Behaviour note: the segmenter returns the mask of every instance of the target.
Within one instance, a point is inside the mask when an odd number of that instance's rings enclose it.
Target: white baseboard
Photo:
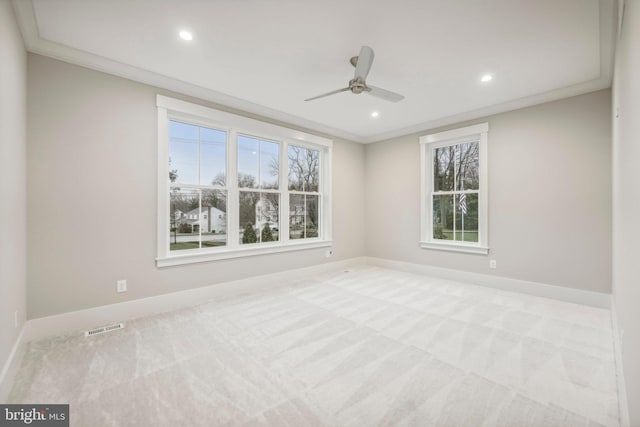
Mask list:
[[[365,265],[371,265],[464,282],[511,291],[518,292],[603,308],[611,308],[610,295],[495,276],[460,271],[430,266],[370,257],[357,257],[345,260],[234,281],[119,303],[29,320],[25,323],[0,376],[0,402],[6,400],[14,377],[19,368],[27,343],[33,340],[85,330],[104,325],[192,306],[212,299],[237,295],[286,285],[309,276]],[[619,374],[619,380],[624,378]]]
[[[622,353],[622,340],[618,323],[615,302],[612,297],[611,306],[611,310],[612,328],[616,370],[616,379],[618,394],[618,399],[620,419],[620,427],[630,427],[628,399],[626,391],[626,385],[624,375]]]
[[[21,329],[19,334],[6,361],[0,374],[0,403],[8,402],[8,399],[15,376],[19,369],[26,347],[25,334],[26,322]]]
[[[29,320],[24,324],[0,375],[0,402],[7,402],[15,375],[19,369],[27,343],[34,340],[90,329],[95,327],[131,319],[170,311],[199,304],[212,299],[233,296],[286,285],[309,276],[365,265],[365,256],[321,264],[316,266],[283,271],[278,273],[259,276],[161,295],[50,316]]]
[[[288,284],[297,279],[365,264],[365,257],[358,257],[340,261],[326,263],[315,266],[284,271],[277,273],[259,276],[161,295],[81,310],[29,320],[26,325],[25,340],[27,342],[37,339],[78,331],[90,329],[95,327],[159,313],[166,312],[198,304],[216,298],[238,295],[259,290]]]
[[[424,275],[462,282],[509,291],[521,293],[601,308],[611,309],[611,304],[610,294],[582,290],[503,277],[463,271],[431,266],[366,256],[366,263],[370,265]]]

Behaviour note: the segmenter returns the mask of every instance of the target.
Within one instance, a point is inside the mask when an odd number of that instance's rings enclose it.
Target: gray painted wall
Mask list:
[[[184,99],[189,98],[131,81],[29,53],[28,64],[28,120],[29,132],[28,155],[28,317],[34,318],[176,291],[364,255],[364,224],[361,207],[364,203],[364,146],[352,142],[334,139],[333,179],[333,212],[334,258],[325,259],[325,248],[159,269],[155,267],[156,245],[157,129],[156,94],[160,93]],[[116,279],[128,279],[129,292],[117,295],[115,288]]]
[[[640,300],[640,261],[638,246],[640,239],[640,81],[640,2],[627,0],[623,31],[618,41],[613,88],[614,110],[619,109],[619,117],[613,120],[613,295],[620,329],[624,331],[624,338],[622,344],[622,357],[628,398],[631,426],[640,426],[640,311],[638,307]]]
[[[17,27],[11,5],[8,0],[0,0],[0,56],[2,63],[0,70],[0,158],[2,162],[0,169],[0,224],[2,224],[2,238],[0,238],[0,370],[4,365],[13,346],[26,315],[26,247],[27,233],[25,212],[26,208],[26,80],[27,69],[26,54],[21,36]],[[14,313],[18,310],[19,326],[14,328]]]
[[[496,115],[462,124],[427,131],[369,145],[365,148],[366,200],[366,249],[369,256],[495,275],[598,292],[611,292],[611,149],[610,90],[593,93]],[[421,135],[482,122],[489,122],[489,256],[464,254],[421,249],[419,245],[420,233],[420,158],[419,139]],[[497,270],[489,270],[489,258],[497,260]]]

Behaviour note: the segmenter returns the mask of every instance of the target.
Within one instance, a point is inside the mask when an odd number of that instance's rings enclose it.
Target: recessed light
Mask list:
[[[486,74],[481,77],[481,82],[485,83],[491,81],[493,78],[494,77],[490,74]]]
[[[375,118],[379,117],[379,113],[378,111],[374,111],[371,113],[371,117],[374,118]]]
[[[189,41],[193,40],[193,35],[191,32],[184,30],[179,32],[179,36],[182,40]]]

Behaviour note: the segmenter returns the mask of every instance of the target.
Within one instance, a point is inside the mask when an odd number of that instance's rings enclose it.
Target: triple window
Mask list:
[[[158,95],[159,143],[158,265],[162,266],[313,247],[330,245],[330,167],[332,142],[327,139]]]

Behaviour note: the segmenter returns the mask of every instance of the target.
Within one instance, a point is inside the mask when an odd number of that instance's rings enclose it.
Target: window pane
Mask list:
[[[169,162],[170,178],[171,182],[178,182],[188,184],[198,184],[198,127],[193,125],[183,123],[174,121],[169,121]]]
[[[474,242],[478,242],[478,194],[461,194],[455,196],[456,220],[456,231],[455,240],[459,241]]]
[[[170,195],[170,250],[196,249],[201,247],[226,246],[226,192],[217,190],[184,189],[172,188]]]
[[[227,241],[227,199],[225,191],[217,190],[202,190],[202,205],[200,221],[200,226],[202,243],[202,247],[225,246]]]
[[[260,186],[264,189],[278,189],[279,185],[279,152],[280,144],[267,141],[260,141],[259,145],[260,149]]]
[[[433,158],[434,166],[433,164],[434,176],[434,192],[443,191],[453,191],[454,189],[455,151],[456,153],[455,146],[450,146],[446,147],[436,148],[433,152]]]
[[[239,221],[240,225],[239,236],[239,240],[241,244],[247,244],[274,241],[279,240],[279,207],[280,195],[275,193],[262,193],[255,191],[241,191],[239,195]]]
[[[194,189],[176,189],[174,188],[170,190],[170,251],[178,250],[199,248],[200,243],[198,214],[199,210],[199,200],[200,194],[198,190]]]
[[[239,233],[239,241],[243,244],[257,243],[259,234],[256,228],[256,208],[260,199],[260,193],[251,191],[241,191],[239,194],[239,224],[240,228]]]
[[[289,189],[291,190],[315,192],[319,191],[319,184],[320,154],[319,150],[308,149],[291,145],[288,149],[288,175]]]
[[[213,129],[205,128],[200,127],[200,185],[220,185],[224,186],[226,181],[226,132]]]
[[[258,188],[259,180],[259,141],[256,139],[240,135],[238,138],[238,185],[242,188]]]
[[[460,144],[457,147],[457,153],[458,157],[457,162],[457,190],[479,190],[479,142],[475,142]]]
[[[294,239],[315,238],[319,236],[319,196],[315,195],[292,194],[290,197],[290,210],[289,217],[290,239]]]
[[[318,195],[307,195],[305,204],[306,209],[305,216],[306,223],[305,232],[305,238],[313,238],[318,237]]]
[[[277,189],[279,181],[279,155],[280,143],[262,140],[240,135],[238,138],[238,185],[242,188],[256,188]]]
[[[290,194],[289,215],[289,235],[290,239],[297,239],[304,238],[305,219],[305,196],[298,194]]]
[[[256,207],[256,228],[261,232],[257,239],[261,242],[279,241],[279,205],[280,195],[273,193],[262,193],[262,196]]]
[[[453,215],[454,212],[453,207],[454,195],[433,195],[433,239],[452,240],[453,238],[453,224],[454,226]]]

